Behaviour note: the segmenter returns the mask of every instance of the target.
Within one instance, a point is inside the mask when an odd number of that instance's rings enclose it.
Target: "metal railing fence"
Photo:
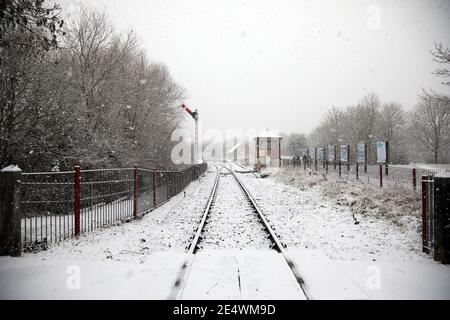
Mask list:
[[[385,186],[400,187],[408,189],[419,190],[422,176],[431,176],[431,177],[440,172],[447,171],[450,171],[445,169],[428,169],[414,168],[392,165],[388,165],[388,174],[386,175],[386,165],[367,165],[366,167],[362,164],[338,162],[326,162],[318,161],[316,166],[314,163],[309,167],[303,165],[296,167],[289,167],[298,170],[311,170],[316,172],[345,180],[358,180],[363,183],[371,184],[375,186]]]
[[[164,171],[143,169],[138,167],[126,168],[83,170],[79,167],[75,167],[73,171],[21,173],[21,239],[23,250],[28,251],[46,247],[49,242],[56,242],[82,234],[117,223],[131,220],[147,213],[161,205],[180,192],[192,181],[196,179],[206,171],[208,164],[194,165],[181,170]]]

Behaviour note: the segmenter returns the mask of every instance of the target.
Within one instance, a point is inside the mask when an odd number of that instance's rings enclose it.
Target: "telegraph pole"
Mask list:
[[[194,119],[195,123],[195,129],[194,156],[194,163],[196,164],[200,163],[198,161],[198,124],[199,114],[197,109],[196,109],[193,111],[192,111],[184,104],[182,104],[181,107]]]

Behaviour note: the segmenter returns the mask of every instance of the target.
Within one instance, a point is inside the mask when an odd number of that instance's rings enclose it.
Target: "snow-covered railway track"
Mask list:
[[[273,248],[273,243],[269,237],[264,225],[261,222],[251,203],[241,189],[232,173],[223,168],[220,178],[215,197],[206,220],[202,233],[196,248],[198,251],[213,250],[217,249],[221,250],[238,249],[236,250],[255,249],[264,249],[269,250]]]
[[[233,248],[244,249],[248,248],[265,249],[274,249],[281,255],[292,275],[292,280],[297,282],[306,298],[305,289],[305,284],[294,264],[287,254],[285,247],[277,236],[248,190],[236,175],[233,170],[221,164],[215,164],[217,171],[215,181],[198,227],[191,243],[188,248],[187,257],[181,268],[168,299],[180,299],[183,289],[190,272],[196,252],[205,248]],[[227,187],[219,191],[219,181],[224,171],[228,172],[227,179],[231,176],[236,184],[234,188],[242,190],[238,197],[229,194],[224,197],[232,188],[230,180],[226,181]],[[222,198],[217,201],[219,192]],[[220,203],[216,207],[216,202]]]

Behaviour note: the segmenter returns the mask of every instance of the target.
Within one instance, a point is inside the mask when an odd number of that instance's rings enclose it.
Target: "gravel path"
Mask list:
[[[200,249],[216,249],[220,248],[233,249],[249,249],[247,248],[259,249],[263,248],[270,249],[271,243],[267,236],[268,236],[257,216],[248,202],[238,184],[231,174],[222,173],[219,183],[215,201],[211,209],[202,234],[202,239],[200,243]]]

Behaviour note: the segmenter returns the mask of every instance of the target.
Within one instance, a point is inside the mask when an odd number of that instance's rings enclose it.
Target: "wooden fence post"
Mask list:
[[[0,175],[0,255],[9,255],[17,257],[21,255],[22,250],[21,237],[21,215],[20,210],[21,184],[22,170],[16,166],[9,166],[1,170]]]
[[[380,187],[383,187],[383,166],[381,163],[379,166],[379,175]]]
[[[359,177],[359,164],[360,163],[356,162],[356,178],[358,181]]]
[[[342,174],[341,165],[341,161],[340,159],[338,165],[339,163],[339,178],[341,178],[341,172]]]

